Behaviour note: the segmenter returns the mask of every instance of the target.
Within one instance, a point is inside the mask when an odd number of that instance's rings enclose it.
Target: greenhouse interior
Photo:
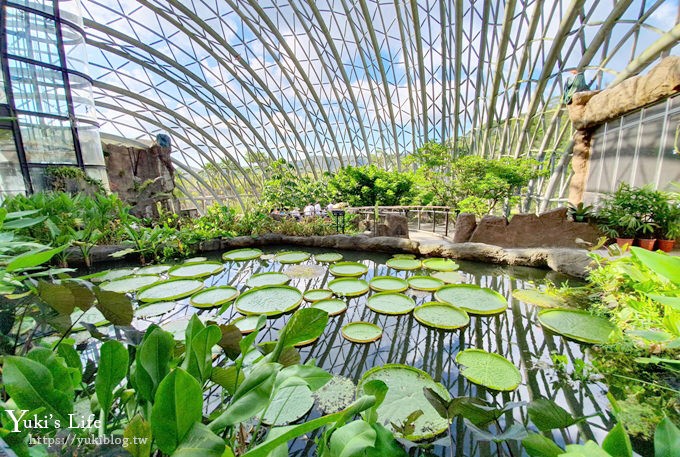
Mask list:
[[[680,0],[0,0],[0,456],[257,457],[680,457]]]

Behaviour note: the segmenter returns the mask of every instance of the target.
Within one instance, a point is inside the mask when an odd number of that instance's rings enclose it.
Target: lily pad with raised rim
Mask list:
[[[251,333],[256,330],[259,330],[265,326],[264,322],[261,327],[257,328],[257,325],[259,321],[259,316],[254,315],[252,316],[243,316],[233,320],[229,323],[236,326],[240,330],[243,335]]]
[[[328,289],[311,289],[304,292],[303,296],[306,301],[311,302],[315,302],[328,299],[332,297],[333,292]]]
[[[435,382],[429,374],[423,371],[409,366],[398,364],[388,364],[381,367],[375,367],[365,373],[359,383],[357,390],[357,398],[365,393],[363,386],[370,381],[379,380],[385,383],[388,388],[385,398],[377,410],[378,422],[384,424],[391,432],[397,433],[392,424],[400,425],[405,423],[408,416],[415,411],[420,410],[424,413],[415,420],[413,432],[405,436],[397,434],[411,441],[421,441],[431,439],[445,432],[449,426],[448,421],[440,416],[424,395],[424,389],[429,388],[433,390],[444,399],[450,400],[451,396],[446,388],[439,383]]]
[[[423,267],[431,270],[440,271],[452,271],[456,270],[460,267],[456,262],[451,259],[439,258],[429,258],[422,261]]]
[[[392,257],[396,259],[415,259],[417,255],[413,254],[394,254]]]
[[[136,298],[141,301],[147,303],[176,300],[182,298],[192,295],[202,289],[205,285],[202,281],[191,279],[174,279],[156,283],[141,289],[137,294]]]
[[[386,265],[391,268],[397,270],[407,271],[419,269],[423,266],[420,260],[414,259],[392,258],[386,261]]]
[[[162,279],[158,276],[154,275],[140,275],[138,276],[133,276],[122,278],[107,282],[101,285],[101,289],[113,292],[124,293],[133,292],[158,282]]]
[[[410,288],[415,290],[426,291],[435,291],[441,288],[445,284],[442,280],[435,278],[431,276],[413,276],[408,279],[408,283]]]
[[[205,262],[203,263],[193,263],[178,265],[168,270],[168,275],[173,278],[193,279],[207,277],[223,271],[224,265],[218,262]]]
[[[276,254],[273,260],[278,262],[282,264],[295,264],[303,262],[307,260],[311,257],[311,254],[303,251],[284,251]]]
[[[252,260],[259,258],[263,253],[260,249],[252,248],[245,248],[241,249],[231,250],[222,254],[222,259],[226,261],[234,261],[236,262]]]
[[[364,280],[353,278],[339,278],[331,281],[327,284],[328,288],[337,296],[344,297],[354,297],[362,295],[369,291],[369,284]]]
[[[322,254],[318,254],[314,255],[314,259],[318,262],[323,263],[331,263],[340,261],[343,259],[343,255],[339,253],[320,253]]]
[[[513,297],[520,301],[544,308],[554,308],[564,306],[565,302],[563,298],[555,294],[539,290],[540,289],[516,289],[511,292]]]
[[[342,299],[332,298],[318,301],[312,304],[311,307],[321,309],[327,312],[329,316],[336,316],[343,313],[347,311],[347,304]]]
[[[465,367],[461,370],[461,374],[473,383],[481,385],[490,389],[501,391],[511,391],[517,388],[522,381],[521,373],[515,365],[504,357],[498,354],[488,352],[481,349],[468,349],[458,353],[455,360],[459,364]]]
[[[252,289],[240,295],[233,304],[239,312],[245,315],[254,315],[277,316],[296,309],[302,303],[302,293],[294,287],[282,285],[272,286],[264,286]]]
[[[501,295],[493,290],[475,285],[465,284],[451,284],[441,287],[435,294],[435,298],[439,301],[449,303],[462,309],[471,314],[482,315],[491,315],[500,313],[506,310],[508,305],[506,299]]]
[[[207,261],[208,260],[207,257],[204,257],[200,256],[198,257],[194,257],[186,259],[182,262],[185,264],[198,263],[202,263]]]
[[[381,292],[402,292],[408,289],[408,282],[405,280],[397,277],[389,276],[376,276],[372,278],[369,284],[370,288],[376,291]]]
[[[183,316],[176,319],[162,323],[160,326],[162,329],[172,334],[174,340],[179,341],[183,341],[185,338],[186,328],[188,327],[191,316]]]
[[[461,283],[464,279],[463,275],[457,271],[439,271],[432,274],[431,276],[438,279],[442,280],[444,283],[448,284]]]
[[[331,274],[337,277],[358,277],[364,275],[368,270],[368,266],[362,263],[356,262],[339,262],[330,266],[329,270]]]
[[[141,275],[156,275],[166,273],[173,265],[149,265],[144,267],[139,268],[136,272],[136,274]]]
[[[342,336],[349,341],[356,343],[369,343],[374,342],[381,338],[382,334],[382,329],[377,325],[367,322],[360,321],[347,324],[341,328]]]
[[[427,302],[417,307],[413,310],[413,314],[416,320],[422,324],[428,327],[444,330],[455,330],[467,326],[470,321],[469,315],[463,310],[450,304],[441,302]]]
[[[231,286],[218,286],[205,289],[195,294],[190,297],[190,304],[195,307],[200,308],[207,308],[218,307],[235,299],[239,295],[239,291],[235,288]]]
[[[177,305],[177,303],[173,301],[167,302],[159,302],[147,305],[142,306],[136,309],[134,313],[135,317],[138,318],[144,319],[166,314],[172,311]]]
[[[246,282],[246,286],[251,287],[259,287],[267,285],[282,285],[286,284],[290,281],[290,277],[282,273],[278,272],[266,272],[252,275]]]
[[[594,344],[605,344],[611,342],[613,333],[616,329],[615,325],[605,318],[595,316],[584,310],[558,308],[542,310],[538,314],[538,319],[541,325],[556,333],[580,342]]]
[[[92,282],[106,282],[130,276],[136,274],[136,270],[133,268],[124,268],[111,270],[100,276],[96,276],[92,278]]]
[[[84,323],[91,324],[97,326],[97,327],[105,325],[109,323],[102,313],[94,306],[83,312],[78,310],[71,314],[71,321],[75,323],[72,329],[73,332],[77,332],[85,330]]]
[[[386,292],[380,292],[369,297],[366,304],[367,307],[377,313],[391,315],[397,315],[406,314],[412,311],[415,307],[415,302],[412,298],[400,293]]]

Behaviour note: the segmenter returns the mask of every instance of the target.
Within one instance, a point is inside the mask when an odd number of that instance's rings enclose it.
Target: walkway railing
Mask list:
[[[397,214],[404,215],[408,220],[409,230],[415,230],[426,231],[447,237],[452,236],[455,228],[456,212],[453,207],[443,206],[369,206],[365,207],[353,207],[345,208],[346,212],[352,214],[358,214],[363,216],[363,220],[372,220],[372,230],[375,232],[378,226],[388,214]]]

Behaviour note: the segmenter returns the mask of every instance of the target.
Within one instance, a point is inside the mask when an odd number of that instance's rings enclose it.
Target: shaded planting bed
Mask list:
[[[565,355],[570,362],[587,359],[586,346],[545,329],[540,325],[538,315],[542,308],[513,297],[514,290],[535,288],[547,279],[556,283],[569,280],[573,285],[580,282],[552,272],[524,267],[501,267],[460,261],[453,272],[450,263],[425,262],[446,270],[446,274],[425,267],[413,268],[416,259],[403,258],[388,262],[398,268],[387,267],[389,255],[340,251],[344,262],[356,262],[363,265],[341,264],[338,277],[330,274],[334,264],[316,260],[313,255],[330,252],[322,249],[304,248],[311,257],[289,253],[301,248],[263,248],[261,258],[235,261],[212,255],[210,268],[147,269],[141,272],[168,275],[190,294],[202,283],[204,296],[196,295],[192,306],[188,295],[168,304],[156,295],[152,284],[140,296],[153,297],[136,310],[132,326],[141,331],[155,322],[181,340],[190,315],[196,312],[203,322],[230,323],[250,312],[254,304],[244,297],[259,296],[247,283],[266,288],[286,288],[283,311],[303,307],[327,307],[339,313],[331,316],[324,333],[318,340],[300,348],[302,362],[311,359],[334,375],[348,378],[356,385],[368,370],[388,364],[404,364],[423,370],[444,386],[452,397],[480,397],[499,407],[511,402],[527,402],[542,397],[553,399],[575,417],[592,416],[588,420],[553,434],[558,443],[602,439],[611,425],[606,410],[605,387],[597,382],[571,381],[558,374],[551,360],[551,353]],[[466,349],[479,349],[504,356],[518,369],[521,380],[518,388],[502,392],[475,384],[460,373],[467,368],[456,361],[457,355]],[[458,294],[457,286],[443,285],[455,282],[475,286],[464,289],[465,294],[474,294],[478,287],[493,300],[507,301],[508,308],[500,313],[477,314],[448,310],[436,301],[448,293],[437,294],[441,286]],[[457,456],[498,455],[496,443],[479,440],[461,420],[453,420],[452,433]],[[353,343],[343,336],[343,327],[354,322],[374,323],[383,333],[376,341],[365,344]],[[332,280],[363,280],[370,285],[373,277],[380,277],[367,292],[358,296],[326,296]],[[272,342],[291,315],[267,308],[268,319],[257,340]],[[384,294],[403,294],[411,300],[399,300],[395,305],[399,312],[391,315],[376,312],[369,308],[369,298],[376,296],[374,309],[389,307]],[[291,456],[312,456],[314,441],[298,439],[290,447]],[[527,409],[518,408],[500,417],[499,424],[505,429],[514,420],[522,422]],[[203,415],[208,416],[221,400],[220,388],[214,388],[207,395]],[[454,321],[450,330],[434,329],[424,324],[439,316],[448,316]],[[437,455],[449,455],[448,440],[440,437],[429,451]],[[427,303],[427,308],[416,320],[410,301],[417,307]],[[316,405],[304,418],[318,417],[320,413]],[[410,282],[428,290],[402,289]],[[219,297],[235,297],[234,288],[242,298],[225,302]],[[217,306],[208,309],[204,303],[214,296]],[[411,455],[432,455],[421,449],[413,449]],[[511,444],[514,455],[522,455],[516,442]],[[78,334],[83,342],[89,335],[83,331]],[[88,349],[95,350],[97,342],[90,342]],[[498,303],[482,307],[484,313]],[[255,325],[256,319],[247,319],[249,326]],[[114,332],[101,325],[99,331]],[[281,272],[290,278],[286,285]],[[99,323],[96,318],[88,317],[90,322]],[[348,307],[343,313],[340,301]],[[432,275],[436,279],[419,277]],[[117,278],[116,272],[107,277]]]

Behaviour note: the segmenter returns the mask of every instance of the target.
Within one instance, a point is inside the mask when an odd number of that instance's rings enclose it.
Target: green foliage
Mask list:
[[[328,176],[323,176],[319,179],[309,176],[298,176],[294,166],[284,160],[280,159],[269,164],[265,172],[268,178],[265,182],[261,193],[262,197],[262,206],[267,209],[284,208],[292,209],[297,208],[301,209],[308,204],[319,202],[323,205],[327,204],[330,200],[327,182]]]
[[[335,200],[346,202],[351,206],[371,206],[375,205],[388,206],[402,205],[410,203],[414,195],[414,176],[410,173],[383,170],[374,165],[357,167],[348,166],[337,171],[328,182],[328,189],[335,196]]]

